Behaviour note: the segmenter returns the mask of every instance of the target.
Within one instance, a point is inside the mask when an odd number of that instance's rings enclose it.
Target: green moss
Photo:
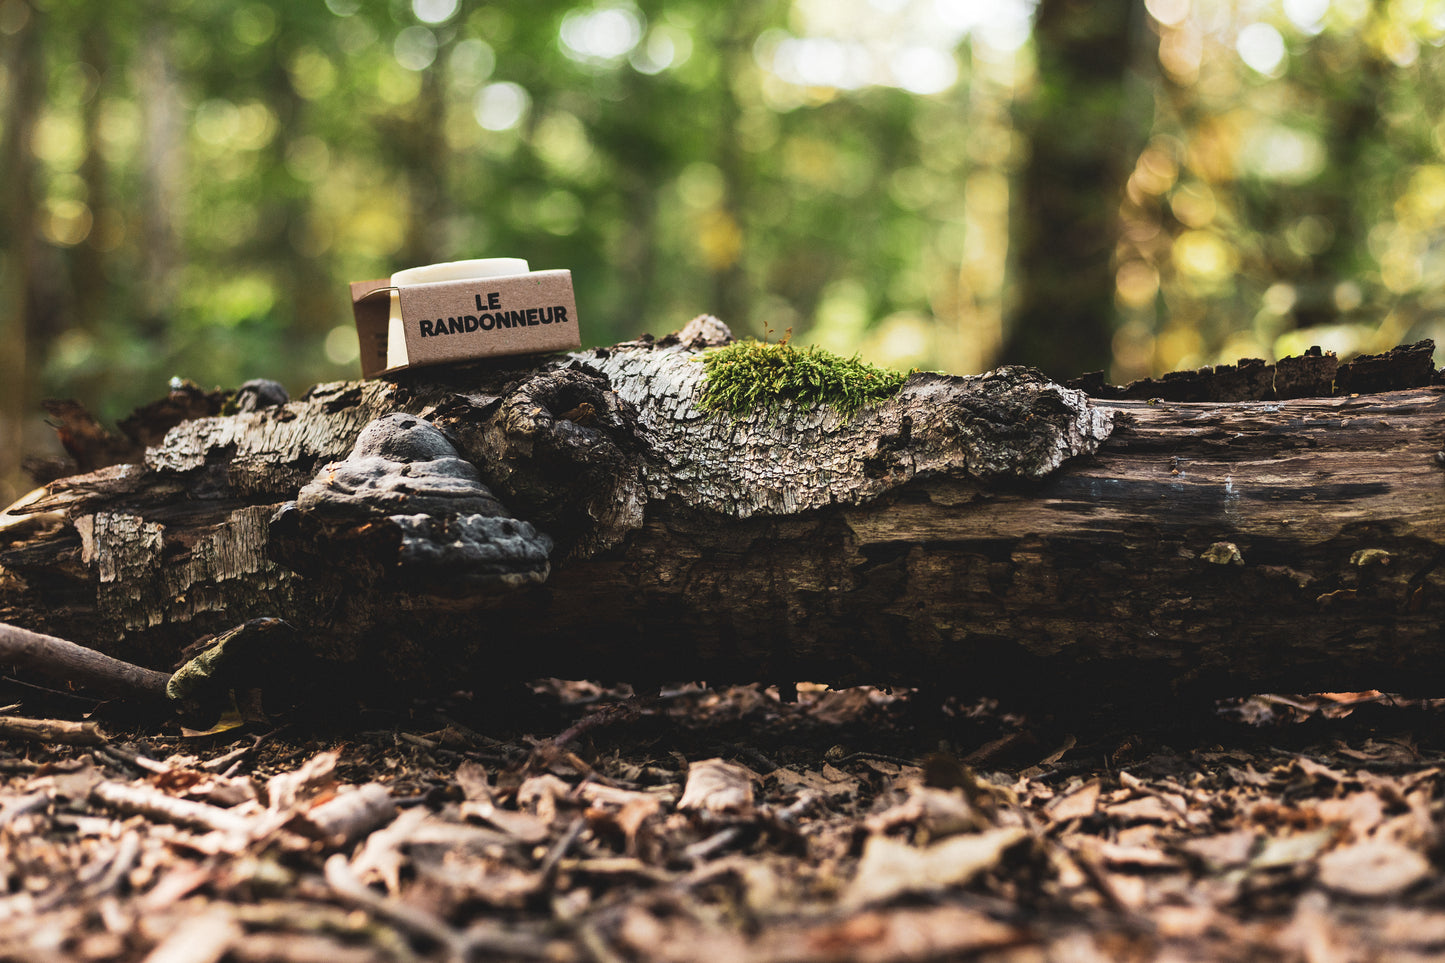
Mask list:
[[[759,410],[775,412],[785,404],[808,406],[821,403],[829,404],[845,417],[851,417],[863,408],[877,404],[895,395],[908,376],[852,358],[844,358],[815,346],[799,349],[784,343],[766,343],[748,339],[706,351],[701,360],[705,367],[706,379],[700,404],[703,410],[740,417]]]

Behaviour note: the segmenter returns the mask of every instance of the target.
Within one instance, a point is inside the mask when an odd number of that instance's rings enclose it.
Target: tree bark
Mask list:
[[[1053,377],[1067,377],[1080,371],[1108,368],[1116,316],[1113,252],[1120,236],[1120,204],[1128,177],[1152,122],[1152,99],[1130,75],[1136,35],[1145,30],[1143,6],[1134,0],[1040,0],[1033,29],[1039,78],[1030,100],[1021,108],[1019,124],[1030,153],[1021,178],[1015,236],[1018,293],[1001,356],[1039,367]]]
[[[4,79],[7,91],[0,141],[0,177],[5,185],[0,191],[0,210],[6,222],[3,274],[5,291],[0,296],[0,336],[6,347],[0,355],[0,496],[8,493],[23,481],[18,454],[24,447],[26,421],[25,402],[44,354],[34,337],[45,329],[45,313],[38,303],[46,293],[38,281],[42,273],[40,239],[37,235],[38,182],[34,139],[44,105],[47,76],[44,42],[47,14],[25,8],[30,13],[24,26],[0,43],[5,58]]]
[[[1094,399],[1017,367],[967,379],[915,373],[896,398],[846,421],[826,406],[732,420],[699,411],[700,351],[726,335],[718,322],[700,318],[677,336],[560,356],[406,372],[394,380],[320,385],[298,402],[181,423],[137,463],[58,480],[0,518],[0,618],[166,669],[193,639],[255,617],[279,616],[297,627],[301,651],[360,687],[470,686],[549,675],[646,683],[689,679],[925,685],[965,693],[1164,698],[1276,690],[1439,688],[1445,603],[1444,390],[1433,384],[1370,395],[1236,402]],[[366,425],[390,411],[412,433],[439,427],[448,439],[420,455],[385,433],[351,451]],[[1368,384],[1341,368],[1333,383]]]

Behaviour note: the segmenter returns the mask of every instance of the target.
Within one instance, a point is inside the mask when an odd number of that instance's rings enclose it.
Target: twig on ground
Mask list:
[[[130,830],[122,835],[116,848],[110,855],[91,864],[77,874],[78,886],[74,888],[58,886],[36,900],[35,909],[39,912],[49,911],[68,901],[75,903],[92,901],[113,892],[135,865],[141,853],[142,841],[139,833]]]
[[[468,960],[474,952],[486,952],[505,956],[545,959],[551,955],[549,943],[520,934],[477,930],[476,926],[466,931],[458,930],[434,914],[383,896],[363,884],[352,872],[345,854],[335,854],[326,861],[324,868],[326,881],[336,896],[407,932],[431,941],[444,948],[450,960]]]
[[[568,901],[555,895],[551,902],[554,917],[571,929],[586,956],[594,963],[625,963],[625,959],[609,947],[594,921],[569,906]]]
[[[582,816],[576,816],[572,821],[562,836],[547,853],[539,866],[539,871],[544,881],[550,885],[559,863],[580,837],[586,826],[586,819]]]
[[[237,837],[244,837],[252,824],[245,818],[216,806],[178,798],[150,787],[129,785],[113,782],[102,782],[94,787],[92,794],[96,799],[123,812],[139,814],[151,819],[196,827]]]
[[[624,724],[634,721],[640,714],[640,707],[633,701],[606,705],[590,713],[552,739],[552,745],[560,749],[572,742],[582,735],[594,729],[615,724]]]
[[[0,720],[0,738],[16,738],[35,741],[87,746],[104,745],[106,738],[96,723],[3,716]]]
[[[102,755],[133,769],[158,774],[164,774],[171,771],[171,766],[113,745],[106,745],[97,751]]]
[[[0,804],[0,828],[2,828],[14,819],[25,814],[42,810],[49,805],[51,797],[46,792],[34,792],[23,796],[13,797]]]
[[[733,844],[742,834],[742,827],[736,826],[730,826],[698,842],[692,844],[684,848],[683,853],[684,857],[694,864],[699,864],[705,861],[715,853]]]
[[[244,963],[389,963],[394,958],[379,947],[346,945],[334,939],[321,935],[289,933],[269,933],[264,932],[244,935],[229,947],[230,956]]]
[[[338,853],[327,859],[324,868],[325,879],[332,891],[346,903],[359,907],[397,927],[416,936],[422,937],[446,949],[453,958],[462,959],[466,957],[467,944],[463,934],[435,915],[419,908],[393,901],[371,890],[352,873],[346,856]]]
[[[248,755],[252,754],[266,742],[284,729],[284,727],[261,735],[251,737],[253,741],[248,745],[244,745],[223,755],[201,763],[199,768],[211,772],[219,772],[226,776],[233,776]]]

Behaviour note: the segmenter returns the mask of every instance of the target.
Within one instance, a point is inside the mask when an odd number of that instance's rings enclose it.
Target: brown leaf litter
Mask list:
[[[1445,953],[1445,887],[1438,872],[1445,753],[1421,742],[1429,727],[1399,738],[1363,726],[1310,745],[1276,746],[1299,737],[1238,728],[1236,744],[1166,747],[1157,737],[1028,735],[985,706],[922,726],[907,698],[871,690],[804,690],[795,704],[757,686],[715,691],[690,686],[647,701],[587,685],[551,682],[538,686],[560,701],[550,737],[484,735],[448,707],[337,736],[293,731],[186,739],[143,730],[62,743],[67,726],[18,726],[0,740],[0,960],[175,963],[352,963],[479,960],[752,962],[974,960],[1014,963],[1107,960],[1432,960]],[[1347,698],[1318,697],[1335,727]]]

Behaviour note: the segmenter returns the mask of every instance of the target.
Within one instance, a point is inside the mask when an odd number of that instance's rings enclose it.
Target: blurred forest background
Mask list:
[[[1033,363],[1063,378],[1102,367],[1116,382],[1202,364],[1293,354],[1315,343],[1345,354],[1445,334],[1445,9],[1441,0],[652,0],[481,2],[475,0],[0,0],[0,211],[0,505],[24,491],[18,455],[47,448],[40,398],[76,397],[108,421],[164,393],[172,375],[223,387],[264,375],[299,390],[359,373],[346,283],[437,260],[506,255],[573,270],[585,344],[671,331],[699,312],[717,313],[739,333],[783,334],[890,365],[975,372],[1004,361]]]

